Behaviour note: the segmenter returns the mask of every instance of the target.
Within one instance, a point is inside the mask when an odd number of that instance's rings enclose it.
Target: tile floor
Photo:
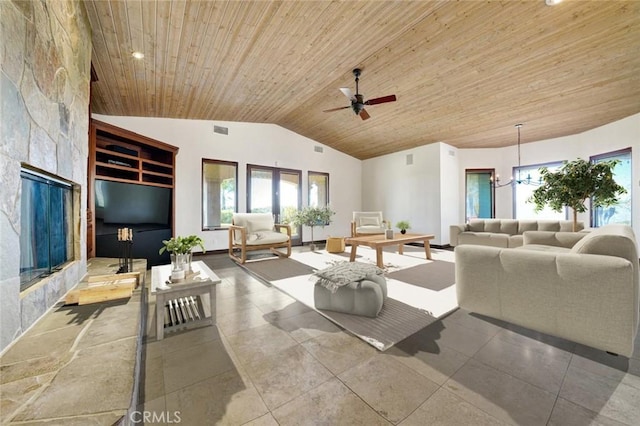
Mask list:
[[[254,278],[231,261],[226,254],[201,256],[223,280],[217,287],[216,325],[169,334],[163,341],[156,341],[151,330],[144,348],[144,376],[138,420],[146,416],[148,424],[223,425],[492,425],[512,424],[523,425],[640,425],[640,339],[636,339],[636,350],[632,358],[617,357],[566,341],[458,310],[384,352],[379,352],[286,295]],[[151,304],[148,329],[154,330]]]

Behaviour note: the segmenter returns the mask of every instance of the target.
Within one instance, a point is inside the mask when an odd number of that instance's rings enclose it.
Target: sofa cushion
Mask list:
[[[559,222],[560,226],[560,231],[565,232],[573,232],[573,221],[561,221]],[[584,229],[584,224],[580,221],[576,223],[576,231],[579,231]]]
[[[273,231],[257,231],[259,232],[251,233],[247,234],[247,238],[246,245],[266,245],[283,243],[287,242],[289,238],[287,234],[282,233]],[[237,240],[235,244],[242,244],[241,240]]]
[[[267,214],[265,215],[257,215],[257,217],[247,220],[247,228],[248,232],[252,233],[256,233],[262,231],[273,231],[274,227],[274,220],[272,214]]]
[[[514,235],[518,234],[518,221],[516,220],[501,220],[500,232],[503,233],[510,235]]]
[[[509,236],[505,234],[484,232],[466,232],[460,234],[458,238],[458,244],[460,245],[464,244],[481,245],[506,248],[509,246]]]
[[[509,238],[508,247],[510,248],[514,248],[519,247],[523,245],[523,235],[511,235]]]
[[[501,233],[501,220],[497,220],[493,219],[494,220],[485,220],[484,231],[485,232],[497,233]]]
[[[477,220],[470,220],[468,226],[468,231],[475,232],[484,232],[485,230],[485,220],[479,220],[475,219]]]
[[[538,225],[537,221],[533,220],[522,220],[518,221],[518,234],[522,234],[526,231],[534,231],[538,230]]]
[[[556,232],[560,231],[560,223],[557,221],[538,221],[538,226],[537,230],[540,231],[551,231]]]
[[[518,250],[526,250],[539,251],[557,253],[570,253],[571,249],[563,247],[554,246],[537,244],[528,244],[526,245],[515,248]]]

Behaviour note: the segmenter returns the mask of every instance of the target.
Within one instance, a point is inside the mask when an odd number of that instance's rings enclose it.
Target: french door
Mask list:
[[[465,217],[467,221],[471,219],[482,218],[495,218],[495,210],[494,193],[495,189],[493,185],[495,171],[492,169],[466,169]]]
[[[301,189],[302,175],[301,171],[254,165],[247,165],[247,212],[268,212],[273,214],[276,223],[286,223],[301,206]],[[292,225],[292,245],[301,245],[301,228]]]

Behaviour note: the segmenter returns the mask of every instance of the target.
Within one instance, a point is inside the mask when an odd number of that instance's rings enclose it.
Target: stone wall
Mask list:
[[[0,113],[0,259],[0,350],[5,348],[39,318],[86,274],[86,234],[87,172],[91,41],[91,34],[87,15],[82,2],[70,0],[8,1],[4,0],[0,2]],[[74,260],[61,271],[50,276],[21,293],[19,287],[20,246],[19,242],[21,193],[20,170],[22,163],[75,183],[74,220]]]

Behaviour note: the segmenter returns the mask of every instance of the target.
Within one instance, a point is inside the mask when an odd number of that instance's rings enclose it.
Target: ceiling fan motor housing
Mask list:
[[[356,94],[354,99],[351,104],[352,108],[357,116],[358,116],[364,107],[363,95],[359,94]]]

